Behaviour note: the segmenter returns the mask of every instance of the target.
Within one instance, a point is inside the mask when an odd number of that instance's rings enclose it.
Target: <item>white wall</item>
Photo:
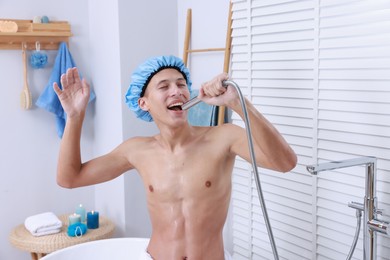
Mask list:
[[[118,18],[118,5],[117,1],[90,1],[89,10],[90,24],[89,22],[90,42],[90,57],[89,61],[92,67],[91,76],[91,81],[95,89],[97,98],[96,103],[96,117],[94,123],[95,129],[94,156],[99,156],[108,152],[115,148],[122,140],[121,115],[121,93],[120,70],[120,62]],[[116,224],[116,235],[120,236],[124,235],[125,229],[125,215],[124,208],[125,204],[124,185],[124,176],[121,176],[112,181],[95,186],[95,207],[103,214],[110,217]]]
[[[30,111],[25,111],[20,108],[20,95],[23,85],[23,72],[21,51],[9,50],[0,50],[0,75],[2,90],[0,97],[0,117],[1,121],[0,148],[0,172],[1,176],[0,187],[0,204],[2,208],[0,215],[0,259],[30,259],[30,255],[11,246],[7,239],[12,228],[24,222],[25,218],[31,215],[51,210],[57,214],[64,214],[72,211],[81,202],[88,208],[92,208],[94,204],[94,188],[90,187],[71,190],[61,188],[55,183],[56,163],[60,139],[57,136],[55,126],[55,118],[52,114],[34,106]],[[86,2],[72,0],[64,2],[41,0],[34,1],[22,0],[14,1],[6,0],[0,2],[0,17],[14,19],[31,19],[37,15],[46,15],[53,20],[66,20],[71,23],[73,35],[70,42],[70,51],[83,74],[88,77],[90,69],[88,51],[88,6]],[[52,50],[49,54],[50,67],[40,70],[28,69],[28,78],[34,102],[45,88],[50,75],[56,52]],[[94,131],[93,126],[93,109],[89,109],[83,134],[83,158],[91,158]]]

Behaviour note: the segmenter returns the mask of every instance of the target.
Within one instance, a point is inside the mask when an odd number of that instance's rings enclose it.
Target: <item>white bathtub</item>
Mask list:
[[[149,239],[147,238],[114,238],[110,239],[106,239],[89,242],[80,244],[62,249],[49,254],[40,260],[61,260],[82,259],[105,260],[111,259],[112,260],[137,260],[141,254],[145,252]]]

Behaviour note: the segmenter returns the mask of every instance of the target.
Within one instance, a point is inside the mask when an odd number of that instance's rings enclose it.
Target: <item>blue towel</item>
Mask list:
[[[188,114],[188,120],[191,125],[196,126],[213,126],[217,125],[218,121],[218,108],[214,106],[206,104],[207,103],[201,102],[189,109]],[[200,90],[193,89],[191,92],[191,98],[197,96],[199,91]]]
[[[66,114],[63,109],[61,104],[53,88],[53,83],[56,82],[62,90],[60,79],[62,74],[66,73],[67,69],[77,67],[69,51],[65,42],[61,42],[59,48],[49,82],[47,84],[42,94],[41,94],[36,102],[36,105],[50,112],[55,114],[56,118],[56,123],[57,133],[60,138],[62,138],[66,122]],[[95,94],[91,89],[89,102],[95,99]]]

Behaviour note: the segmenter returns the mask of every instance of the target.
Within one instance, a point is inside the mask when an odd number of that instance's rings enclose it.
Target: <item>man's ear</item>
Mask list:
[[[142,97],[138,99],[138,104],[141,109],[145,111],[149,111],[149,106],[148,108],[147,102],[144,97]]]

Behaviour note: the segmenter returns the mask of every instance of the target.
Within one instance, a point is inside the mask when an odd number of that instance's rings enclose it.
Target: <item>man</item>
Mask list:
[[[82,125],[89,96],[90,88],[87,82],[80,79],[76,68],[71,69],[61,77],[62,91],[56,83],[54,88],[67,115],[67,121],[60,149],[57,178],[58,184],[64,187],[71,188],[95,184],[111,180],[132,169],[136,169],[142,178],[147,195],[147,200],[152,226],[152,233],[147,250],[147,259],[170,260],[194,259],[217,260],[229,259],[228,253],[224,252],[222,231],[227,215],[231,192],[231,181],[233,165],[237,155],[249,161],[250,157],[245,129],[229,123],[214,127],[198,127],[189,125],[187,118],[187,111],[181,110],[181,105],[189,100],[191,84],[189,72],[180,58],[172,56],[153,57],[141,65],[132,76],[132,82],[126,95],[126,102],[139,118],[148,121],[154,121],[160,131],[157,135],[149,137],[134,137],[125,141],[109,153],[86,162],[81,162],[80,151],[80,140]],[[257,165],[282,172],[290,171],[296,164],[296,155],[279,133],[255,108],[247,99],[247,107],[251,123]],[[201,86],[198,97],[208,104],[228,107],[242,117],[243,113],[237,91],[232,87],[224,88],[222,82],[228,79],[228,75],[222,74]]]

